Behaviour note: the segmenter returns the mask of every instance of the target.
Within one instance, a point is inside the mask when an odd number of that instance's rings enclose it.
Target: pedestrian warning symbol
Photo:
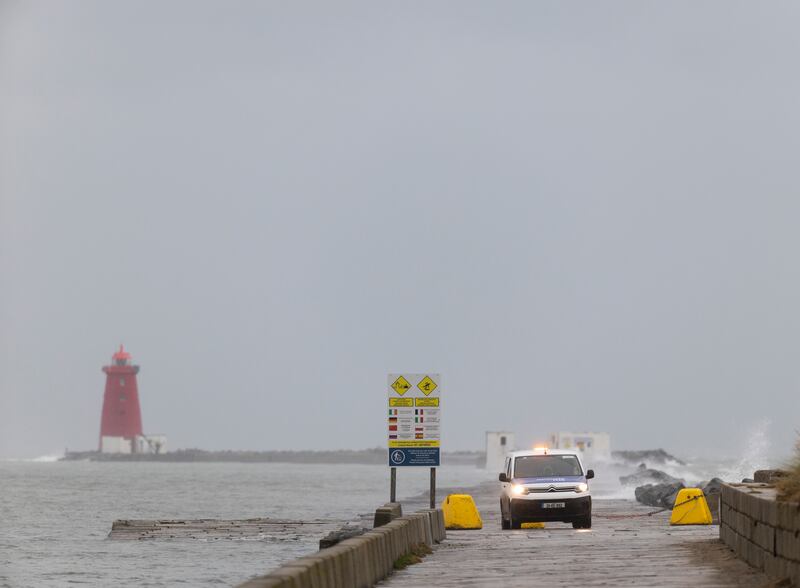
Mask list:
[[[402,396],[410,389],[411,385],[406,378],[401,375],[401,376],[397,378],[391,386],[394,391],[398,394]]]
[[[427,396],[431,394],[437,387],[437,385],[430,377],[426,375],[416,386]]]

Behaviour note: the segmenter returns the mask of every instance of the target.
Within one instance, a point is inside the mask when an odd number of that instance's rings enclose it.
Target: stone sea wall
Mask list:
[[[720,505],[720,538],[737,556],[775,579],[790,579],[794,585],[800,586],[800,504],[777,501],[775,488],[769,484],[751,483],[723,484]]]

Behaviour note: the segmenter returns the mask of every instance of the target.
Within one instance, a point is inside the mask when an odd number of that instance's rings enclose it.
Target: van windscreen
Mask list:
[[[579,476],[583,475],[580,464],[574,455],[538,455],[534,456],[523,456],[515,458],[514,471],[514,478],[548,477],[571,476]]]

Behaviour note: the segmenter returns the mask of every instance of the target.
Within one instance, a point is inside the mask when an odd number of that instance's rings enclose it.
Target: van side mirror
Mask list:
[[[499,474],[499,481],[502,482],[509,482],[509,480],[507,474],[504,472]]]
[[[586,478],[587,480],[591,479],[595,477],[595,474],[593,469],[589,469],[586,473]]]

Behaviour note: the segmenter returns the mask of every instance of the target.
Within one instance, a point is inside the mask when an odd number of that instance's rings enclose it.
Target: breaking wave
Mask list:
[[[0,461],[7,462],[18,462],[41,463],[50,463],[58,461],[65,456],[62,452],[62,454],[50,454],[36,457],[32,458],[6,458],[0,459]]]

